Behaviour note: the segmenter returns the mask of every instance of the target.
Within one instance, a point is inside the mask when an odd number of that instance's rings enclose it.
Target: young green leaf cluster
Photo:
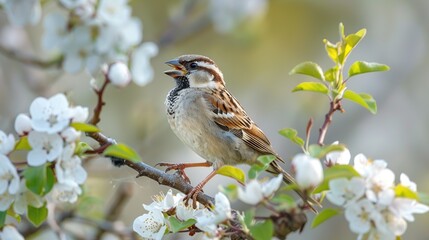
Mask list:
[[[318,79],[320,82],[304,82],[297,85],[292,91],[309,91],[321,93],[327,96],[331,102],[337,103],[343,99],[347,99],[360,105],[374,114],[377,112],[377,106],[375,101],[371,95],[364,93],[357,93],[347,88],[346,82],[352,77],[361,74],[380,71],[386,71],[390,69],[387,65],[362,61],[357,61],[351,64],[348,70],[348,74],[345,78],[344,73],[345,64],[348,57],[352,51],[364,37],[366,33],[366,29],[362,29],[353,34],[345,35],[343,23],[339,27],[340,41],[334,44],[325,39],[324,42],[326,51],[329,58],[334,62],[334,66],[325,71],[317,64],[313,62],[303,62],[294,67],[290,72],[290,74],[303,74]]]

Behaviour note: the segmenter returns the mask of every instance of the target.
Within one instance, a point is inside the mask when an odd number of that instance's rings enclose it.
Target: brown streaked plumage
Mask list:
[[[188,167],[205,166],[214,166],[214,171],[188,194],[187,199],[191,198],[195,200],[198,193],[207,181],[216,174],[216,169],[225,164],[232,165],[243,163],[250,164],[257,164],[257,158],[262,155],[273,154],[276,158],[267,171],[276,174],[282,174],[285,182],[294,184],[294,179],[279,166],[278,162],[284,162],[273,149],[269,140],[263,132],[251,119],[240,104],[226,88],[222,73],[212,59],[200,55],[185,55],[167,62],[173,69],[165,72],[176,80],[176,87],[169,92],[166,102],[169,123],[172,129],[179,138],[194,151],[208,162],[198,164],[170,164],[162,163],[161,166],[168,166],[167,170],[175,169],[181,172],[185,180],[189,180],[183,170]],[[304,193],[297,191],[300,196],[307,202]]]

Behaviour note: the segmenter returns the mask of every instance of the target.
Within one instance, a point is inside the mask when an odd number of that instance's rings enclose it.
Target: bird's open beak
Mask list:
[[[186,75],[187,72],[185,68],[182,64],[180,64],[178,59],[173,59],[164,63],[166,63],[168,65],[174,69],[164,71],[164,73],[174,78],[177,77]]]
[[[164,71],[165,74],[173,78],[179,77],[184,75],[182,71],[173,69],[171,70]]]

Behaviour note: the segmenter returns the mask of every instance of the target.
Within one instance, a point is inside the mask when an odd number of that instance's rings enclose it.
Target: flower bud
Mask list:
[[[26,134],[32,130],[31,121],[31,120],[27,115],[23,114],[19,114],[16,119],[15,122],[14,126],[17,133],[21,136]]]
[[[323,179],[323,169],[319,159],[313,158],[305,154],[299,154],[294,157],[292,161],[292,165],[294,169],[296,174],[295,178],[297,183],[301,189],[306,189],[314,187],[321,183]]]
[[[107,76],[110,82],[114,85],[120,87],[124,87],[128,85],[130,83],[131,79],[131,75],[127,65],[121,62],[117,62],[110,65],[107,74]]]

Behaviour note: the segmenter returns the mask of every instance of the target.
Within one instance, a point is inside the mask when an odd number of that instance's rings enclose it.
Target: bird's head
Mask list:
[[[178,81],[188,81],[191,88],[207,88],[212,89],[221,88],[225,86],[222,73],[216,65],[213,60],[207,57],[199,55],[183,55],[179,57],[166,62],[166,64],[172,67],[173,69],[165,71],[164,73],[172,77]]]

